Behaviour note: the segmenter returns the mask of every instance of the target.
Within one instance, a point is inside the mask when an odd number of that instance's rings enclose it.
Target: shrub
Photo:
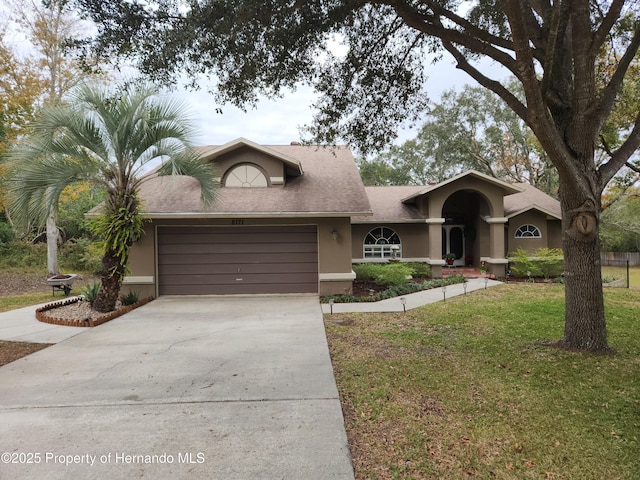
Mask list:
[[[321,299],[322,303],[327,303],[331,298],[337,303],[374,302],[386,299],[430,289],[458,283],[462,283],[467,281],[464,276],[453,276],[445,279],[436,279],[420,284],[411,282],[400,286],[393,286],[372,296],[360,297],[356,297],[351,294],[344,295],[324,296]]]
[[[121,298],[121,303],[126,306],[127,305],[131,305],[137,303],[139,300],[139,296],[137,292],[133,291],[129,291],[126,295],[122,295]]]
[[[400,285],[408,283],[413,272],[411,268],[405,264],[400,263],[382,264],[360,264],[353,267],[358,280],[372,282],[385,286]]]
[[[14,239],[14,233],[9,223],[0,221],[0,244],[7,244],[11,243]]]
[[[415,277],[424,278],[431,277],[431,268],[429,264],[417,262],[409,262],[405,263],[412,271],[411,275]]]
[[[540,248],[535,253],[535,260],[538,264],[543,276],[547,279],[553,277],[560,276],[564,270],[563,254],[561,250],[559,249]]]
[[[46,244],[33,244],[22,241],[15,240],[6,244],[0,243],[0,266],[5,267],[42,267],[46,268],[47,260]]]
[[[541,248],[531,253],[523,249],[518,249],[511,254],[509,259],[511,263],[510,267],[513,274],[519,277],[541,277],[548,278],[560,276],[564,268],[562,251],[558,249]]]
[[[66,268],[77,271],[93,272],[97,272],[101,270],[102,250],[100,246],[97,242],[92,242],[86,238],[81,238],[74,240],[70,240],[64,243],[61,249],[61,263],[64,263]]]
[[[87,302],[92,306],[98,296],[100,290],[101,284],[99,281],[95,281],[91,284],[87,284],[83,290],[82,294]]]

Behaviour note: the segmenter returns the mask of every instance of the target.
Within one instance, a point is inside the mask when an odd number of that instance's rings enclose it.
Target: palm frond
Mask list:
[[[192,177],[199,181],[201,188],[201,198],[204,205],[209,205],[215,201],[218,190],[218,176],[213,164],[204,160],[192,150],[188,149],[180,154],[172,157],[163,163],[158,170],[158,175],[182,175]]]
[[[193,126],[185,112],[185,104],[160,95],[154,86],[130,86],[115,94],[112,89],[84,84],[75,89],[64,104],[45,108],[33,125],[29,135],[20,148],[16,148],[9,154],[14,176],[10,188],[16,215],[21,218],[40,219],[57,206],[57,198],[64,187],[77,179],[89,179],[113,192],[133,193],[138,186],[146,163],[159,160],[165,162],[169,173],[194,176],[202,184],[202,198],[207,203],[213,200],[215,188],[214,175],[209,165],[200,161],[189,149]]]
[[[51,155],[32,158],[31,160],[11,163],[12,174],[8,181],[9,210],[13,219],[18,223],[24,225],[31,222],[37,225],[43,225],[49,212],[57,209],[58,200],[63,189],[70,184],[80,180],[91,180],[95,183],[100,183],[100,165],[86,157],[82,159]]]

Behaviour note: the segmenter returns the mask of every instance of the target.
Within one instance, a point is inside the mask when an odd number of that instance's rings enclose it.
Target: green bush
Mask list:
[[[389,286],[402,285],[408,283],[413,272],[412,268],[404,264],[400,263],[380,264],[368,263],[366,264],[358,264],[353,267],[357,279],[366,282],[373,282],[385,286]]]
[[[361,297],[357,297],[351,294],[342,295],[326,296],[321,298],[321,303],[327,303],[331,298],[336,303],[374,302],[386,299],[393,298],[412,293],[453,284],[462,283],[467,281],[464,276],[453,276],[445,279],[436,279],[423,283],[416,283],[410,282],[404,285],[399,285],[393,286],[372,296]]]
[[[91,284],[87,284],[83,290],[82,289],[82,293],[84,300],[90,303],[92,306],[98,296],[101,287],[101,283],[99,281],[95,281]]]
[[[518,277],[543,277],[547,279],[553,277],[557,277],[561,275],[564,269],[564,265],[562,251],[558,249],[541,248],[531,253],[523,249],[519,249],[515,251],[510,255],[509,260],[511,263],[510,267],[512,274]]]
[[[411,275],[415,277],[424,278],[431,277],[432,271],[431,273],[431,268],[429,264],[417,262],[409,262],[405,263],[412,271]]]
[[[99,272],[101,268],[102,252],[101,246],[97,242],[93,242],[86,238],[80,238],[75,240],[70,240],[64,243],[60,251],[60,262],[68,269],[76,271],[93,272]]]
[[[14,239],[14,233],[11,225],[7,222],[2,221],[0,224],[0,244],[7,244],[11,243]]]
[[[126,306],[127,305],[131,305],[137,303],[139,300],[139,296],[137,292],[134,291],[130,291],[126,294],[121,296],[121,303]]]
[[[0,243],[0,267],[41,267],[46,270],[47,260],[46,244],[41,243],[37,244],[33,244],[22,241],[15,240],[6,244]]]

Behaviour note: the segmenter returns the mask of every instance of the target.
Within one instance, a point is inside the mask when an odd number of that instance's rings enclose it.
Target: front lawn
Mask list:
[[[561,338],[563,330],[563,289],[561,285],[518,284],[496,287],[410,311],[405,314],[343,314],[324,317],[357,479],[594,479],[640,479],[640,322],[640,290],[607,289],[605,293],[610,346],[618,350],[615,356],[598,356],[555,349],[551,343]]]

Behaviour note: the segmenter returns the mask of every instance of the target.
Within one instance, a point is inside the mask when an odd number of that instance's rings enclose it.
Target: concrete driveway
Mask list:
[[[337,390],[333,375],[317,297],[163,297],[124,316],[0,368],[0,478],[21,479],[283,479],[353,479],[353,475]]]

